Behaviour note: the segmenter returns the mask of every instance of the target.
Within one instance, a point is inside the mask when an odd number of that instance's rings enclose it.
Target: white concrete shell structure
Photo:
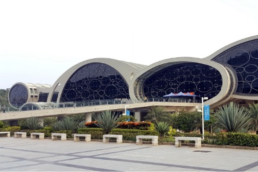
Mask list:
[[[205,58],[180,57],[167,59],[160,61],[148,66],[127,62],[106,58],[97,58],[84,61],[77,64],[72,67],[59,77],[52,87],[43,85],[16,83],[11,89],[9,95],[10,104],[15,107],[20,107],[26,103],[36,102],[43,102],[40,98],[40,93],[45,93],[49,96],[44,100],[45,104],[38,107],[47,106],[51,107],[51,102],[57,103],[68,103],[73,102],[109,99],[129,99],[133,102],[143,102],[145,98],[156,100],[164,102],[163,96],[170,93],[189,92],[193,92],[198,100],[202,97],[210,97],[205,103],[211,105],[211,108],[215,108],[230,101],[235,101],[240,103],[244,101],[247,103],[258,101],[258,35],[235,42],[225,47]],[[21,86],[21,92],[15,92],[14,90]],[[14,105],[17,101],[19,105]]]
[[[11,88],[9,92],[8,98],[10,105],[14,108],[18,108],[25,104],[25,103],[32,102],[36,102],[41,101],[42,98],[45,99],[47,98],[49,90],[50,90],[51,86],[52,85],[44,84],[36,84],[28,83],[16,82]],[[46,95],[43,95],[44,94]]]
[[[258,97],[258,35],[250,37],[235,42],[228,45],[224,47],[204,59],[219,63],[224,66],[231,75],[232,88],[231,92],[226,99],[222,100],[219,104],[224,104],[233,101],[239,103],[243,105],[250,103],[257,103]]]
[[[151,65],[147,67],[143,70],[137,73],[135,77],[132,81],[130,89],[130,94],[131,98],[136,99],[141,99],[143,100],[145,95],[142,93],[143,87],[142,83],[143,84],[148,77],[161,70],[168,67],[173,67],[173,65],[177,65],[179,64],[184,65],[185,63],[200,64],[211,67],[219,71],[220,74],[222,78],[222,84],[221,89],[218,94],[207,101],[206,100],[206,104],[212,105],[226,98],[228,95],[229,89],[230,91],[231,83],[230,76],[227,70],[221,64],[211,61],[203,59],[198,58],[184,57],[179,57],[177,58],[172,58],[160,61]]]
[[[65,86],[68,81],[72,76],[72,75],[76,73],[76,71],[83,67],[87,65],[94,64],[103,64],[109,66],[114,69],[121,75],[123,79],[126,83],[128,87],[129,87],[131,79],[133,78],[135,74],[142,70],[145,66],[143,65],[127,62],[121,61],[116,60],[107,58],[94,58],[96,59],[92,59],[84,61],[75,65],[69,69],[61,76],[60,76],[54,84],[49,93],[48,102],[51,102],[52,97],[56,88],[59,87],[59,92],[56,103],[59,103],[64,90]]]

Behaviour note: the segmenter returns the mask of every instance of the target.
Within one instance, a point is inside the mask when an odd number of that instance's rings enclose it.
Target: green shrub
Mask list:
[[[55,133],[66,133],[67,134],[67,138],[73,138],[72,134],[72,130],[61,130],[59,131],[55,131]]]
[[[17,132],[21,130],[22,129],[18,126],[11,126],[13,127],[1,128],[0,127],[0,131],[10,131],[10,134],[13,135],[15,131],[16,132]]]
[[[165,122],[157,122],[156,125],[156,129],[160,134],[160,136],[165,136],[165,135],[169,130],[169,124]]]
[[[226,130],[228,132],[240,132],[242,128],[243,129],[248,129],[248,126],[251,124],[252,120],[251,116],[247,110],[243,107],[240,107],[239,105],[232,102],[231,102],[227,105],[225,105],[219,108],[218,112],[216,114],[217,122],[217,126],[221,128]]]
[[[123,140],[131,140],[135,141],[137,135],[158,135],[160,134],[156,131],[145,130],[129,129],[114,129],[108,134],[116,134],[123,135]],[[102,139],[103,137],[103,130],[100,128],[81,128],[83,129],[78,129],[78,133],[81,134],[91,134],[91,138],[94,139]]]
[[[41,124],[41,120],[40,122],[39,118],[33,117],[26,119],[25,124],[26,127],[28,127],[28,129],[32,130],[36,130],[42,128]]]
[[[31,133],[44,133],[44,137],[51,137],[51,132],[52,134],[53,130],[51,127],[44,127],[44,129],[32,130],[27,129],[23,129],[22,131],[27,133],[27,136],[30,136]]]
[[[76,129],[77,125],[75,121],[71,118],[69,117],[65,117],[63,120],[59,121],[57,121],[57,122],[53,124],[53,127],[54,131],[69,130],[75,131],[74,130]]]
[[[57,117],[47,117],[43,119],[44,121],[44,126],[48,127],[52,126],[56,121],[57,123]]]
[[[176,129],[172,129],[174,128],[171,126],[169,126],[169,131],[167,132],[169,136],[172,136],[176,134]]]
[[[205,140],[202,141],[202,143],[207,144],[226,145],[239,146],[241,146],[258,147],[258,136],[256,135],[247,134],[243,133],[227,133],[223,132],[225,133],[219,133],[215,135],[213,135],[209,134],[205,135]],[[200,134],[182,133],[177,133],[176,136],[195,137],[202,137],[202,135]]]
[[[118,120],[120,122],[127,122],[125,121],[135,122],[136,120],[134,116],[129,116],[123,115],[119,117]]]
[[[80,128],[79,130],[78,128],[78,133],[81,134],[91,134],[91,138],[94,139],[103,139],[103,130],[100,128]]]
[[[51,127],[44,127],[44,130],[50,132],[50,133],[53,132],[53,128]]]
[[[155,131],[155,125],[152,123],[151,122],[149,127],[147,127],[147,130]]]
[[[159,139],[159,143],[167,143],[168,142],[173,143],[174,141],[174,140],[173,136],[167,136],[163,137],[159,137],[158,141]]]
[[[241,133],[227,133],[226,137],[229,145],[245,146],[256,147],[258,146],[258,137],[257,135],[253,135]]]
[[[98,122],[94,125],[96,125],[101,128],[103,129],[103,133],[107,134],[110,133],[111,130],[119,126],[118,122],[118,118],[113,114],[112,115],[111,111],[103,111],[105,112],[101,112],[101,114],[94,114],[93,118]]]
[[[86,128],[85,123],[84,121],[83,121],[79,123],[77,127],[77,129],[82,128]]]
[[[0,128],[3,128],[4,124],[1,120],[0,123]]]

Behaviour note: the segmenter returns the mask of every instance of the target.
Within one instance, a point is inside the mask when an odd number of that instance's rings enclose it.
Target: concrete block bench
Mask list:
[[[44,133],[31,133],[30,135],[31,139],[36,139],[38,135],[38,138],[41,139],[39,140],[44,139]]]
[[[145,139],[152,139],[152,145],[158,145],[158,136],[148,135],[140,135],[136,136],[136,143],[137,145],[142,144],[142,140]]]
[[[85,142],[90,142],[91,140],[91,134],[74,134],[74,141],[80,141],[80,137],[84,137],[85,138]]]
[[[10,132],[4,131],[5,132],[0,132],[0,135],[3,135],[7,137],[10,137]]]
[[[201,138],[199,137],[175,137],[175,145],[176,147],[180,147],[181,145],[181,141],[183,140],[186,141],[184,140],[191,141],[195,141],[195,146],[196,148],[200,148],[201,146]]]
[[[17,138],[27,138],[27,133],[25,132],[14,132],[14,137]]]
[[[61,141],[63,141],[67,139],[66,133],[51,133],[51,139],[53,140],[57,140],[59,137]]]
[[[104,143],[108,143],[109,142],[109,138],[116,138],[116,142],[118,143],[122,143],[123,141],[123,136],[121,135],[117,135],[105,134],[107,135],[103,135],[103,141]]]

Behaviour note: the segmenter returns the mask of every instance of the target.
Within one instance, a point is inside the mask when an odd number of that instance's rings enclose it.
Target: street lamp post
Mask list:
[[[203,101],[206,100],[208,100],[208,97],[202,97],[202,138],[204,141],[204,105]]]

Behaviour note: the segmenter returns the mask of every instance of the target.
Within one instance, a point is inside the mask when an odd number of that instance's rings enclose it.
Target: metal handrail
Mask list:
[[[178,103],[199,103],[201,102],[197,100],[185,99],[176,99],[158,98],[149,98],[145,100],[146,101],[135,99],[114,99],[98,100],[82,101],[78,102],[78,101],[73,102],[69,102],[53,103],[54,102],[42,104],[40,101],[41,104],[37,104],[42,108],[40,109],[35,109],[28,107],[27,106],[27,110],[35,110],[52,109],[65,108],[74,107],[74,108],[78,107],[95,106],[105,105],[124,104],[145,103],[152,102],[159,102]],[[25,111],[19,109],[17,111]],[[30,102],[33,103],[39,103],[37,102]],[[15,111],[11,111],[14,112],[16,112]]]

